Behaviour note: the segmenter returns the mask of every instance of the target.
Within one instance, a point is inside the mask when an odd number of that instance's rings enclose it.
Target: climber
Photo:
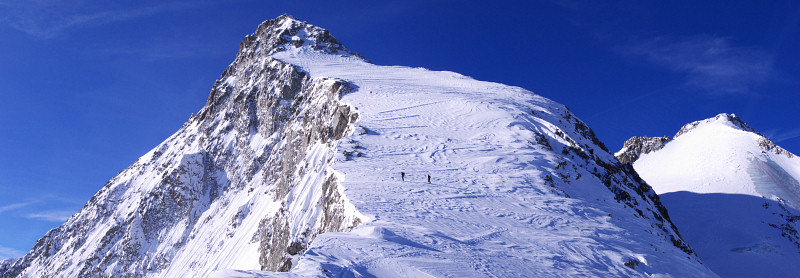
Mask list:
[[[405,173],[403,172],[401,172],[401,180],[404,181]]]
[[[431,182],[431,177],[428,173],[427,177],[429,185]]]

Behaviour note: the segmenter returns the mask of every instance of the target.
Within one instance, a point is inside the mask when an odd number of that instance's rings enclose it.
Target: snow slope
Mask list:
[[[800,226],[800,182],[800,158],[777,146],[768,139],[757,133],[734,115],[720,114],[715,117],[685,125],[674,138],[660,149],[640,155],[633,165],[637,172],[658,192],[684,237],[708,266],[717,273],[725,277],[791,277],[800,274],[800,243],[797,230]]]
[[[628,166],[618,163],[587,127],[562,105],[520,88],[475,80],[453,72],[436,72],[418,68],[373,65],[343,47],[324,30],[286,15],[266,22],[243,41],[237,58],[215,84],[205,107],[172,136],[109,182],[78,214],[46,235],[29,254],[0,271],[11,277],[73,276],[234,277],[270,276],[337,277],[473,277],[632,276],[716,276],[701,264],[677,231],[655,193]]]
[[[656,273],[698,276],[714,275],[666,238],[672,235],[680,242],[670,227],[659,226],[657,218],[663,215],[654,204],[652,192],[636,192],[627,186],[650,190],[633,175],[607,163],[616,163],[590,131],[563,106],[523,89],[476,80],[451,72],[434,72],[419,68],[372,65],[358,58],[321,54],[301,48],[274,54],[276,59],[299,66],[312,75],[346,80],[357,89],[344,95],[342,101],[354,106],[360,114],[357,131],[347,138],[333,167],[344,174],[345,192],[359,211],[371,219],[348,233],[329,233],[318,236],[290,273],[303,276],[352,276],[356,277],[433,276],[502,277],[644,275]],[[635,270],[623,264],[629,261],[641,261]],[[400,171],[406,173],[406,181],[401,181]],[[432,175],[432,184],[427,184],[427,175]],[[636,200],[625,206],[625,198]]]

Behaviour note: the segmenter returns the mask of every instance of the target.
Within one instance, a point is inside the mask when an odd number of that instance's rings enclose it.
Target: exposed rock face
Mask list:
[[[262,57],[286,50],[288,46],[299,47],[306,46],[310,50],[330,54],[334,54],[351,55],[361,57],[358,53],[351,52],[340,43],[326,30],[306,23],[298,20],[292,16],[284,14],[273,20],[268,20],[264,22],[257,28],[255,33],[247,36],[243,40],[240,45],[239,57],[245,56],[249,59],[256,57]]]
[[[761,135],[761,139],[760,137],[758,141],[759,146],[765,151],[770,152],[776,153],[774,154],[784,155],[790,158],[794,157],[794,155],[790,152],[777,145],[769,139]]]
[[[301,252],[319,233],[348,230],[362,221],[339,187],[341,177],[329,167],[339,139],[353,130],[353,123],[358,120],[358,111],[339,101],[341,95],[352,89],[348,83],[340,80],[311,77],[294,66],[272,59],[268,55],[289,46],[306,46],[316,51],[354,56],[324,30],[295,20],[288,15],[262,23],[254,34],[245,38],[236,59],[225,71],[213,87],[205,107],[187,121],[180,130],[111,180],[76,214],[61,226],[48,232],[24,258],[4,264],[4,277],[139,277],[154,274],[202,277],[216,268],[237,264],[265,270],[286,271],[292,266],[291,258]]]
[[[628,164],[632,163],[638,159],[640,155],[659,150],[667,143],[671,140],[668,136],[660,137],[643,137],[635,136],[625,142],[622,149],[615,154],[615,156],[621,163]]]
[[[797,231],[800,229],[800,215],[797,215],[797,210],[787,208],[787,206],[781,203],[776,202],[779,210],[781,210],[776,214],[784,221],[779,221],[775,223],[766,223],[771,227],[780,231],[781,236],[792,242],[800,253],[800,232]],[[763,206],[765,209],[769,209],[770,202],[766,202]]]
[[[6,272],[18,259],[19,258],[11,258],[7,259],[0,261],[0,274],[2,274]]]

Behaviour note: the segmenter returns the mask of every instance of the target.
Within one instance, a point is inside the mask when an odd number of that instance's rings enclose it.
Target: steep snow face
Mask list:
[[[674,222],[701,259],[716,273],[728,277],[791,277],[800,273],[800,239],[797,234],[800,227],[800,182],[800,159],[760,135],[734,115],[721,114],[716,117],[687,124],[679,131],[674,140],[668,143],[659,150],[642,155],[633,163],[633,167],[661,196]]]
[[[139,276],[189,277],[221,276],[393,277],[466,276],[472,277],[625,276],[669,275],[701,277],[715,275],[701,265],[676,230],[654,191],[635,174],[630,166],[618,163],[589,128],[562,105],[520,88],[481,81],[450,72],[435,72],[417,68],[372,65],[345,48],[323,30],[285,15],[260,25],[255,34],[245,38],[236,60],[228,67],[213,88],[205,107],[174,135],[107,183],[78,214],[46,235],[29,254],[6,269],[4,275],[28,277]],[[259,270],[292,271],[283,274]]]
[[[301,25],[289,16],[261,24],[256,35],[247,37],[237,58],[225,71],[212,89],[206,105],[177,132],[108,182],[80,211],[59,227],[48,232],[25,257],[6,267],[2,277],[138,277],[142,276],[201,277],[216,269],[241,269],[288,270],[297,256],[318,233],[348,230],[361,222],[360,216],[344,195],[340,186],[341,175],[330,168],[339,140],[351,131],[358,114],[349,106],[339,101],[340,95],[353,89],[346,82],[325,77],[314,78],[290,65],[262,53],[272,53],[283,39],[303,33],[318,35],[301,37],[307,47],[323,46],[326,53],[345,49],[326,36],[324,30]]]

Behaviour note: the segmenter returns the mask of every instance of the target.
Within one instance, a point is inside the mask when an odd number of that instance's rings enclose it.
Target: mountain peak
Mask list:
[[[703,120],[697,121],[684,125],[674,137],[675,138],[680,136],[693,130],[699,126],[710,124],[719,124],[726,125],[730,127],[744,131],[756,133],[754,129],[742,121],[739,117],[734,114],[720,113],[714,117]]]
[[[579,276],[636,276],[646,273],[700,277],[711,276],[684,241],[654,191],[635,174],[632,167],[615,162],[591,129],[562,105],[520,88],[466,78],[459,74],[415,68],[371,65],[349,52],[325,30],[285,15],[266,21],[243,41],[238,55],[213,85],[206,105],[179,130],[104,185],[77,214],[39,240],[26,256],[12,263],[0,261],[0,277],[124,277],[279,276],[265,271],[292,271],[284,277],[359,276],[558,276],[567,273]]]
[[[800,227],[800,214],[797,210],[800,206],[800,160],[765,137],[759,134],[734,114],[720,114],[715,117],[691,123],[684,126],[673,141],[663,148],[641,156],[631,164],[635,170],[658,194],[684,238],[695,250],[706,266],[723,277],[737,276],[748,277],[766,276],[766,270],[773,276],[793,276],[800,268],[793,263],[800,260],[798,231]],[[619,153],[625,154],[629,149],[627,145]],[[627,157],[617,156],[621,161]]]
[[[672,139],[667,136],[661,137],[654,137],[636,136],[632,137],[625,142],[622,148],[613,155],[622,163],[631,164],[638,160],[641,155],[660,150],[668,143],[682,135],[693,131],[700,127],[714,125],[719,126],[723,126],[750,133],[756,136],[756,142],[763,151],[771,152],[780,155],[784,155],[790,158],[795,155],[777,145],[765,136],[761,134],[745,123],[740,118],[734,114],[720,113],[714,117],[689,123],[682,127]]]
[[[293,16],[284,14],[276,18],[264,21],[257,28],[254,34],[249,35],[244,38],[240,45],[240,54],[245,53],[256,53],[268,55],[291,49],[306,49],[323,52],[329,54],[337,54],[361,56],[348,50],[326,30],[308,23],[300,20]]]

